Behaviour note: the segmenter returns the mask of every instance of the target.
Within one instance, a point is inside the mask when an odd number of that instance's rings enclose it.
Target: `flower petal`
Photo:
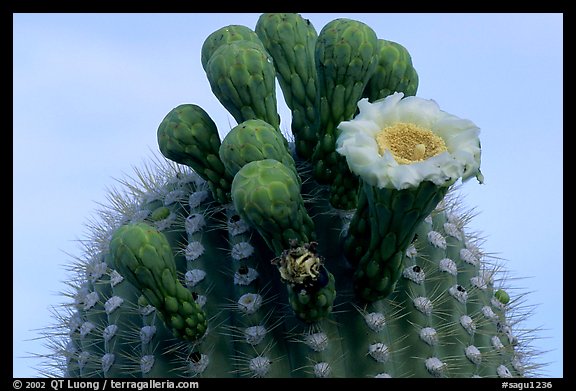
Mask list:
[[[416,187],[423,181],[430,181],[439,186],[448,186],[460,178],[465,181],[475,175],[481,182],[480,163],[481,149],[478,137],[480,130],[473,122],[442,111],[435,101],[412,96],[404,98],[403,93],[395,93],[383,99],[371,103],[365,98],[358,102],[359,113],[354,119],[342,122],[338,128],[340,132],[336,142],[337,152],[346,157],[349,169],[372,186],[401,189]],[[390,151],[386,150],[380,155],[376,136],[381,130],[398,123],[410,123],[431,131],[444,141],[447,151],[423,160],[407,164],[399,164]]]

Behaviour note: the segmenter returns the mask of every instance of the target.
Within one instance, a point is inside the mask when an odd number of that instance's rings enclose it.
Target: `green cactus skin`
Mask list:
[[[518,377],[536,375],[540,365],[533,362],[535,354],[518,325],[519,298],[510,296],[501,263],[480,249],[483,239],[468,231],[471,214],[463,210],[455,185],[439,188],[423,183],[419,190],[391,191],[372,188],[361,183],[357,208],[346,210],[334,207],[334,184],[318,184],[318,180],[338,177],[324,168],[341,169],[334,158],[335,125],[351,116],[362,93],[374,99],[399,87],[415,93],[418,81],[408,56],[399,45],[381,39],[377,45],[372,31],[355,22],[339,19],[318,35],[315,58],[322,94],[319,112],[325,125],[315,147],[320,157],[315,168],[279,132],[273,92],[272,62],[249,29],[231,25],[206,40],[201,58],[215,93],[239,122],[221,144],[209,115],[193,105],[169,114],[162,123],[158,139],[162,157],[132,178],[120,181],[125,187],[110,192],[110,205],[99,211],[102,222],[94,228],[72,269],[70,300],[57,315],[58,327],[45,333],[54,351],[47,375],[70,377],[215,378],[242,377],[433,377]],[[286,48],[309,41],[313,35],[296,15],[265,14],[256,28],[272,52],[277,31],[289,30]],[[277,61],[279,70],[285,66],[302,76],[308,64],[294,63],[289,54]]]
[[[232,185],[232,200],[241,217],[258,231],[275,254],[279,255],[284,249],[289,248],[292,240],[302,243],[307,243],[315,239],[314,224],[307,212],[300,191],[300,181],[288,167],[274,159],[266,159],[251,162],[243,166],[235,176]]]
[[[268,262],[269,252],[268,248],[262,245],[260,237],[240,216],[233,206],[228,206],[226,215],[227,219],[226,226],[232,261],[233,283],[234,287],[233,294],[234,305],[232,314],[235,322],[225,326],[233,337],[235,349],[237,349],[234,373],[240,376],[265,377],[280,377],[290,369],[286,362],[281,362],[276,365],[269,365],[283,355],[284,344],[276,342],[281,336],[278,320],[270,315],[276,311],[273,301],[257,299],[265,297],[270,288],[265,281],[274,281],[275,272],[270,268],[262,268],[263,263]]]
[[[356,267],[363,255],[367,253],[370,242],[371,233],[370,229],[369,208],[366,192],[358,191],[357,206],[352,215],[343,243],[343,251],[350,264]]]
[[[297,286],[288,285],[289,302],[296,317],[305,322],[310,323],[315,323],[327,317],[332,312],[334,299],[336,295],[335,286],[335,280],[333,275],[324,268],[326,275],[326,285],[318,288],[317,290],[303,289]]]
[[[401,275],[392,293],[384,299],[366,303],[354,299],[353,270],[342,252],[343,238],[348,228],[346,221],[330,207],[327,189],[315,194],[314,201],[306,205],[313,220],[318,249],[334,279],[336,293],[332,311],[317,322],[301,321],[292,308],[303,307],[290,302],[290,292],[271,261],[275,255],[261,237],[230,203],[224,209],[213,201],[207,183],[186,167],[166,162],[165,179],[139,186],[133,185],[124,197],[128,199],[141,194],[138,208],[116,208],[116,222],[90,251],[81,267],[75,303],[62,326],[70,338],[57,352],[68,360],[62,369],[66,376],[99,377],[120,375],[134,377],[321,377],[471,377],[526,376],[534,370],[525,354],[525,342],[513,332],[514,326],[509,317],[514,311],[514,298],[504,305],[499,297],[501,267],[479,249],[481,239],[466,231],[467,217],[449,195],[417,226],[415,238],[402,257]],[[142,298],[138,288],[116,270],[109,235],[139,221],[146,221],[159,202],[171,209],[170,223],[159,224],[172,249],[179,281],[188,288],[206,314],[208,329],[199,342],[191,343],[175,338],[156,310]],[[108,354],[117,357],[105,372],[102,366],[102,358]],[[122,304],[112,311],[112,301],[112,297],[122,298]],[[114,336],[103,331],[117,326]],[[97,326],[90,330],[87,321]],[[175,191],[181,195],[174,201]]]
[[[363,93],[363,97],[366,97],[371,102],[381,99],[396,92],[403,92],[405,96],[415,96],[417,91],[419,80],[417,72],[413,66],[411,56],[405,47],[395,42],[382,39],[378,39],[378,65],[375,72],[371,77]]]
[[[172,249],[164,235],[146,223],[136,223],[122,226],[115,233],[110,241],[111,264],[135,286],[144,296],[147,302],[158,310],[167,324],[173,331],[175,337],[190,341],[196,341],[204,335],[207,327],[207,321],[204,313],[193,299],[191,292],[184,287],[180,283],[176,275],[176,266],[173,259]]]
[[[219,151],[220,157],[225,167],[228,174],[232,177],[246,164],[252,161],[268,159],[273,159],[282,163],[287,167],[293,170],[296,178],[300,181],[293,158],[285,143],[285,138],[277,132],[273,126],[262,120],[256,119],[245,121],[232,128],[228,133],[223,140]]]
[[[246,26],[240,25],[228,25],[216,30],[207,37],[204,42],[201,49],[201,63],[204,70],[207,71],[207,64],[215,50],[224,44],[236,41],[244,40],[253,42],[257,44],[262,44],[257,34],[253,30]]]
[[[418,75],[412,64],[412,59],[406,48],[395,42],[378,39],[378,55],[379,61],[376,70],[370,79],[363,93],[363,97],[368,98],[371,103],[395,92],[403,92],[407,97],[416,95],[419,80]],[[365,192],[359,192],[355,211],[344,244],[344,250],[349,261],[355,265],[357,265],[362,255],[366,253],[370,239],[368,203]]]
[[[320,32],[316,41],[315,58],[318,72],[320,95],[320,124],[317,144],[312,156],[315,177],[318,182],[331,185],[331,203],[336,209],[352,209],[356,207],[358,182],[357,177],[350,172],[344,158],[334,151],[337,135],[337,127],[342,121],[351,119],[357,109],[356,104],[361,97],[369,80],[375,72],[378,62],[378,40],[374,31],[362,22],[343,18],[330,21]]]
[[[157,134],[159,149],[165,157],[178,163],[190,166],[206,180],[209,181],[210,187],[216,199],[220,202],[228,202],[232,177],[227,174],[219,156],[221,142],[216,125],[209,115],[199,106],[192,104],[182,104],[171,110],[162,121],[158,128]]]
[[[276,72],[273,64],[273,60],[260,43],[244,40],[238,40],[223,44],[214,51],[206,66],[206,74],[214,94],[222,104],[230,113],[238,123],[251,119],[261,119],[270,124],[280,132],[280,119],[277,108],[275,77]]]
[[[361,190],[366,196],[367,204],[370,238],[366,251],[358,262],[358,266],[354,276],[356,289],[360,297],[368,301],[373,301],[384,298],[392,292],[400,276],[403,258],[407,249],[413,238],[417,227],[432,211],[443,198],[449,187],[440,187],[430,182],[424,181],[415,189],[395,190],[397,189],[376,188],[361,181],[362,185]],[[365,209],[359,212],[365,216]]]
[[[303,18],[298,14],[288,13],[264,13],[259,18],[256,25],[255,31],[266,49],[273,58],[277,76],[285,101],[292,114],[291,128],[297,155],[305,160],[309,160],[317,143],[317,135],[320,124],[320,118],[317,113],[319,109],[320,97],[317,92],[318,80],[314,57],[317,33],[310,21]]]

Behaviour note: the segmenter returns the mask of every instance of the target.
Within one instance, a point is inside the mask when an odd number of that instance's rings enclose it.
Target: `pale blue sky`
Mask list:
[[[73,260],[69,254],[81,256],[81,246],[76,242],[87,234],[86,226],[110,188],[157,152],[156,128],[168,111],[182,103],[194,103],[204,107],[224,134],[235,122],[212,94],[200,62],[200,49],[206,35],[228,24],[241,24],[253,28],[260,14],[86,14],[15,14],[13,18],[13,308],[13,376],[34,378],[39,360],[27,358],[30,352],[45,353],[42,341],[35,340],[39,330],[53,324],[49,309],[67,301],[57,293],[67,289],[63,281],[69,276],[65,268]],[[344,17],[360,20],[371,26],[379,37],[397,42],[408,48],[420,78],[418,96],[436,100],[443,110],[475,122],[481,128],[482,170],[487,181],[482,186],[471,180],[462,187],[465,204],[479,213],[469,226],[486,237],[485,250],[502,258],[515,288],[510,295],[525,293],[524,306],[533,306],[532,315],[521,324],[522,331],[535,329],[533,347],[546,352],[536,361],[551,363],[541,371],[550,378],[563,376],[563,14],[424,14],[303,14],[319,30],[333,18]],[[288,113],[279,96],[283,129],[290,129]]]

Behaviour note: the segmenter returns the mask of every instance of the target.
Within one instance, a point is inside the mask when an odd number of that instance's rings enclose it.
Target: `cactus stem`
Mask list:
[[[514,376],[536,372],[540,367],[530,362],[531,351],[518,341],[526,341],[534,330],[516,329],[526,315],[525,296],[514,294],[506,280],[515,279],[504,272],[502,260],[480,249],[484,238],[477,234],[464,231],[472,214],[457,209],[448,197],[428,216],[405,253],[400,283],[387,299],[361,306],[354,302],[351,286],[343,285],[329,318],[313,325],[306,325],[289,316],[291,308],[285,299],[272,294],[281,285],[279,279],[268,279],[275,270],[266,262],[255,262],[262,256],[234,259],[233,246],[240,243],[251,243],[259,252],[264,248],[262,240],[249,229],[245,232],[238,215],[221,213],[232,205],[215,205],[207,193],[204,181],[196,184],[181,176],[177,179],[157,181],[168,190],[142,191],[139,196],[146,194],[151,210],[157,205],[168,207],[178,218],[165,234],[186,230],[185,220],[188,215],[194,228],[193,241],[218,249],[220,256],[229,260],[209,271],[210,280],[204,279],[195,286],[197,303],[203,297],[213,298],[222,285],[233,281],[241,268],[243,277],[250,269],[264,273],[258,280],[269,283],[250,291],[254,285],[238,285],[237,294],[212,303],[206,336],[197,343],[181,342],[170,335],[162,342],[155,333],[135,356],[124,357],[122,352],[114,352],[112,344],[116,338],[138,342],[143,328],[156,325],[152,315],[139,324],[140,310],[129,297],[113,291],[121,285],[118,272],[106,266],[102,252],[107,252],[106,236],[122,222],[147,215],[129,207],[121,218],[105,215],[111,225],[96,232],[102,243],[85,245],[85,255],[76,258],[69,269],[78,276],[67,281],[69,292],[63,293],[74,303],[60,314],[60,323],[75,335],[70,343],[53,341],[60,363],[53,365],[77,376],[103,376],[102,357],[108,353],[115,354],[108,376],[120,361],[127,374],[151,377],[166,374],[172,376],[262,376],[267,362],[271,363],[269,376],[285,374],[297,376],[415,376]],[[313,218],[334,231],[346,226],[346,215],[322,205],[325,190],[315,186],[313,191],[305,190],[307,206],[314,212]],[[111,333],[119,323],[98,320],[105,312],[104,304],[116,295],[123,297],[124,326]],[[252,315],[242,313],[237,307],[240,292],[261,294],[263,307]],[[468,295],[465,312],[452,314],[449,306],[460,302],[447,291],[462,286]],[[187,243],[183,237],[173,236],[171,245],[176,256],[184,259]],[[427,234],[431,229],[446,240],[446,249],[429,244]],[[202,255],[177,274],[180,281],[184,281],[185,273],[208,261]],[[429,318],[420,313],[409,314],[417,300],[425,310],[428,299],[432,309]],[[357,331],[360,326],[365,328],[367,336],[356,352],[349,344],[358,342]],[[493,294],[500,288],[512,297],[505,305]],[[246,339],[258,340],[260,325],[266,329],[265,338],[253,347]],[[230,348],[228,354],[222,354],[222,348],[229,343],[246,345],[246,349]],[[368,367],[357,372],[351,371],[349,361]],[[187,201],[177,189],[186,188],[194,194]],[[341,235],[341,231],[323,234],[322,239]],[[223,276],[218,283],[211,282],[214,272]],[[379,363],[369,352],[374,354],[389,359]],[[189,206],[190,214],[177,212],[178,208]],[[78,308],[84,315],[76,316],[73,308]],[[413,350],[408,346],[419,345],[427,347]],[[275,369],[277,358],[281,358],[280,368]],[[384,324],[384,330],[377,332],[378,324]],[[438,341],[432,347],[425,339]],[[448,278],[451,264],[455,275]],[[370,318],[375,329],[371,329],[366,318]],[[85,337],[80,340],[80,330],[85,330]],[[90,323],[95,325],[88,333]]]
[[[538,354],[526,346],[535,330],[519,327],[530,313],[524,295],[515,293],[499,259],[481,249],[483,237],[466,229],[474,213],[460,210],[454,183],[475,176],[481,184],[479,129],[471,122],[441,111],[434,101],[415,97],[419,79],[405,47],[379,38],[371,28],[358,21],[337,18],[317,33],[311,23],[296,14],[263,14],[254,29],[231,24],[209,36],[202,47],[201,61],[213,93],[229,112],[230,131],[223,141],[211,116],[197,105],[183,104],[170,111],[157,129],[160,154],[109,191],[108,203],[89,224],[89,237],[80,243],[85,255],[74,258],[70,270],[74,275],[66,282],[69,304],[57,312],[58,327],[43,331],[54,351],[56,376],[75,377],[346,377],[512,377],[534,373],[537,367],[529,361]],[[274,83],[279,83],[293,118],[290,128],[281,130]]]

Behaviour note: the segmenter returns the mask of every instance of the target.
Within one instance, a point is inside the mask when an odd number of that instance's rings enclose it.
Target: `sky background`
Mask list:
[[[95,218],[99,203],[106,203],[107,190],[159,153],[156,138],[157,125],[172,108],[183,103],[194,103],[206,109],[224,135],[235,122],[213,95],[200,62],[201,46],[206,36],[224,25],[239,24],[254,28],[259,14],[244,13],[216,14],[29,14],[13,14],[13,377],[37,377],[40,361],[30,355],[47,353],[38,331],[55,323],[49,308],[69,301],[58,293],[67,290],[64,280],[70,275],[66,268],[83,251],[77,240],[87,237],[89,220]],[[400,43],[409,50],[420,80],[417,96],[436,100],[444,111],[474,121],[481,129],[483,186],[471,179],[460,190],[465,205],[479,214],[469,223],[469,230],[481,233],[486,239],[483,250],[502,258],[514,289],[508,291],[513,298],[524,293],[523,306],[533,314],[518,326],[521,334],[532,335],[534,349],[544,351],[536,361],[549,364],[540,371],[548,377],[563,377],[563,15],[534,13],[402,14],[303,13],[319,32],[325,24],[339,16],[359,20],[371,26],[378,37]],[[278,90],[283,130],[290,128],[289,113]]]

